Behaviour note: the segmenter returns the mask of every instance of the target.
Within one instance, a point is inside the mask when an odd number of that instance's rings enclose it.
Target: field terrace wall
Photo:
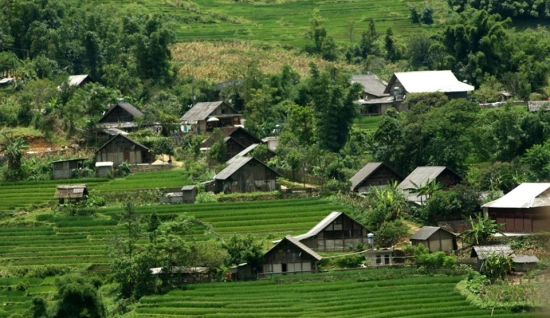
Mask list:
[[[275,274],[306,273],[317,272],[317,262],[323,258],[312,250],[290,236],[286,236],[265,254],[263,258],[263,276]]]
[[[341,212],[334,212],[331,213],[309,231],[305,234],[293,237],[306,246],[316,251],[342,251],[347,250],[351,246],[355,247],[362,244],[367,245],[367,235],[370,231],[347,215]]]

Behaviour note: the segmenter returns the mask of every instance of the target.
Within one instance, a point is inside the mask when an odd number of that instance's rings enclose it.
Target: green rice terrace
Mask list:
[[[400,0],[396,1],[391,0],[373,1],[351,0],[338,1],[330,0],[255,0],[247,1],[205,0],[183,1],[178,0],[162,1],[141,0],[126,2],[139,4],[145,8],[145,12],[162,13],[174,20],[174,30],[179,41],[196,41],[257,40],[292,45],[301,45],[305,43],[304,34],[314,9],[319,10],[319,15],[326,19],[325,24],[330,35],[340,42],[359,39],[362,30],[366,29],[368,20],[373,18],[379,30],[385,30],[391,26],[396,34],[405,36],[414,34],[425,28],[409,22],[409,5],[414,5],[422,11],[425,5],[433,7],[435,20],[441,20],[447,13],[448,7],[445,0],[416,1],[410,2]],[[131,10],[137,10],[134,5]]]

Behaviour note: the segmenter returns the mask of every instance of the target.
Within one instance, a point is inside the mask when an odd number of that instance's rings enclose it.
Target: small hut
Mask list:
[[[512,257],[513,268],[514,266],[514,271],[519,272],[525,272],[533,270],[537,268],[537,263],[538,265],[539,260],[536,256],[532,255],[516,255]]]
[[[88,192],[86,184],[76,184],[74,185],[58,185],[56,189],[55,198],[58,199],[60,204],[69,203],[77,203],[88,198]]]
[[[52,162],[53,170],[53,179],[68,179],[72,177],[72,170],[82,168],[83,166],[83,162],[87,159],[83,158],[77,158],[73,159],[69,159],[56,161]]]
[[[479,270],[482,266],[486,259],[493,255],[506,256],[514,256],[513,251],[509,245],[493,245],[489,246],[473,246],[470,257],[477,259],[477,264],[476,269]]]
[[[374,249],[376,250],[370,249],[372,250],[367,250],[365,253],[365,258],[367,262],[368,265],[374,265],[378,266],[387,265],[393,265],[394,263],[394,250],[392,249]]]
[[[182,196],[182,202],[187,203],[194,203],[197,195],[197,187],[194,185],[186,185],[181,188]]]
[[[96,170],[96,173],[97,177],[110,177],[114,175],[114,163],[111,161],[108,161],[104,162],[96,162],[95,166]]]
[[[457,242],[455,234],[440,227],[427,226],[423,226],[409,239],[413,245],[417,245],[422,244],[426,246],[430,252],[435,252],[439,251],[450,252],[457,249]]]

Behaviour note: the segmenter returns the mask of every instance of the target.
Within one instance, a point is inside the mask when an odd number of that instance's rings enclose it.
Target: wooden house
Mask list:
[[[217,174],[214,178],[215,183],[213,192],[218,193],[222,192],[227,193],[240,192],[273,191],[278,189],[275,178],[280,177],[280,174],[255,158],[251,157],[242,157],[237,159]]]
[[[219,129],[225,138],[231,138],[239,143],[243,148],[239,152],[250,146],[254,144],[259,144],[263,141],[250,132],[242,127],[224,127]],[[208,137],[201,145],[202,148],[208,148],[216,141],[213,137]]]
[[[529,233],[545,231],[550,231],[550,183],[523,183],[499,199],[487,203],[482,206],[484,214],[487,215],[498,223],[505,224],[499,229],[504,232],[519,233]]]
[[[353,219],[344,213],[335,211],[331,213],[306,233],[295,237],[294,238],[302,243],[306,246],[316,251],[340,251],[347,250],[351,246],[355,247],[362,244],[367,245],[367,235],[370,231]]]
[[[114,169],[112,160],[107,162],[96,162],[95,166],[96,172],[96,176],[99,177],[110,177],[114,176]]]
[[[455,234],[440,227],[427,226],[423,226],[409,239],[413,245],[417,245],[422,244],[427,247],[430,252],[436,252],[440,251],[449,252],[456,250],[458,248],[457,243],[456,234]]]
[[[434,181],[442,188],[450,188],[459,183],[462,179],[455,171],[443,166],[427,166],[423,167],[418,167],[405,178],[397,187],[403,191],[404,191],[408,201],[420,204],[426,201],[428,197],[414,193],[407,189],[413,189],[417,186],[423,186]]]
[[[392,182],[399,182],[403,181],[403,177],[396,171],[386,164],[382,162],[370,162],[357,172],[350,180],[352,184],[350,190],[354,192],[367,192],[371,186],[381,186],[386,185]]]
[[[402,72],[394,73],[387,86],[384,92],[391,95],[394,99],[398,110],[406,110],[407,106],[400,105],[405,99],[407,94],[412,93],[424,93],[443,92],[449,99],[460,98],[468,98],[468,92],[474,91],[474,87],[458,80],[450,70],[443,70],[439,71],[426,71]]]
[[[263,275],[274,275],[297,273],[310,273],[318,271],[317,263],[323,258],[321,256],[291,236],[286,236],[265,254],[263,258]]]
[[[82,158],[78,158],[74,159],[69,159],[56,161],[52,162],[53,174],[53,179],[68,179],[72,177],[72,170],[79,169],[83,168],[83,164],[86,159]]]
[[[363,115],[380,115],[385,113],[389,108],[393,106],[394,100],[390,94],[385,92],[387,84],[386,82],[382,81],[374,74],[363,74],[361,75],[352,75],[352,83],[360,83],[363,87],[363,92],[357,103],[361,105],[360,112]]]
[[[182,194],[182,201],[185,203],[194,203],[197,195],[197,187],[194,185],[186,185],[181,188]]]
[[[54,197],[58,200],[60,204],[71,203],[77,203],[88,198],[88,192],[86,184],[75,184],[73,185],[58,185]]]
[[[130,164],[134,164],[151,163],[153,156],[148,148],[121,134],[119,134],[112,138],[97,150],[95,154],[96,162],[112,161],[114,166],[117,166],[123,162],[127,162]]]
[[[102,129],[118,129],[131,130],[137,128],[138,126],[136,119],[140,118],[144,116],[142,112],[134,106],[129,103],[125,102],[124,100],[120,100],[117,104],[111,105],[109,109],[108,109],[98,121],[97,128]]]
[[[251,153],[261,144],[254,143],[240,152],[235,155],[225,163],[230,164],[238,158],[243,157],[247,157],[251,156]],[[267,153],[263,161],[267,161],[275,156],[276,154],[272,151],[267,148]]]
[[[241,124],[242,115],[230,106],[221,101],[217,101],[215,102],[205,102],[197,103],[180,118],[182,132],[191,132],[199,134],[212,131],[216,128],[227,127],[231,127]]]

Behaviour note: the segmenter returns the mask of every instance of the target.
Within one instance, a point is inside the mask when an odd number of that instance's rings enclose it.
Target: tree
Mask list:
[[[56,301],[53,308],[51,318],[58,318],[73,317],[78,318],[98,318],[107,317],[104,303],[100,295],[97,290],[97,286],[94,286],[90,280],[81,276],[70,275],[57,278],[55,284],[58,290],[54,297]]]
[[[401,55],[398,48],[396,47],[392,29],[388,28],[386,33],[385,40],[386,59],[390,61],[395,61],[399,59],[400,59]]]
[[[218,128],[214,130],[214,131],[210,138],[214,140],[209,150],[207,155],[209,159],[215,161],[222,162],[226,159],[227,153],[227,149],[226,145],[224,141],[224,136],[221,130]]]
[[[394,245],[400,241],[400,240],[409,236],[409,229],[407,225],[401,220],[394,220],[392,221],[384,222],[378,229],[375,233],[375,240],[376,244],[382,247],[389,247]]]
[[[222,247],[228,252],[228,257],[226,260],[226,266],[231,266],[243,263],[248,263],[254,271],[260,271],[261,269],[263,257],[263,243],[250,234],[242,235],[234,234],[222,242]]]
[[[425,7],[420,18],[420,21],[425,24],[433,24],[433,9],[430,7]]]
[[[504,279],[508,273],[512,272],[512,255],[504,255],[500,253],[494,252],[484,260],[480,269],[480,273],[486,276],[494,283],[497,279]]]
[[[391,222],[399,219],[404,215],[407,210],[407,202],[401,190],[397,188],[397,183],[393,183],[382,187],[371,187],[367,195],[367,199],[369,206],[366,212],[366,216],[364,218],[367,224],[373,225],[374,227],[379,228],[383,225],[384,222]]]
[[[9,135],[5,133],[1,133],[4,139],[0,147],[0,151],[3,151],[7,159],[8,165],[8,172],[7,179],[14,180],[18,180],[21,176],[21,160],[23,155],[22,150],[25,150],[29,148],[28,143],[21,137],[14,137],[13,135]]]
[[[356,114],[354,101],[362,90],[362,86],[356,83],[350,84],[349,78],[336,68],[328,68],[321,73],[313,63],[309,65],[311,77],[309,83],[309,89],[311,93],[317,134],[317,140],[320,148],[334,152],[339,151],[345,144],[348,138],[353,119]]]
[[[325,19],[319,15],[319,10],[315,9],[312,14],[312,16],[309,21],[309,29],[306,33],[306,38],[313,41],[313,45],[306,45],[306,52],[316,54],[320,54],[322,51],[322,46],[324,41],[327,36],[327,32],[325,27],[323,26]]]
[[[420,17],[417,10],[415,6],[411,5],[409,6],[410,16],[411,23],[420,23]]]
[[[470,216],[468,219],[471,225],[471,229],[467,230],[459,235],[465,242],[471,245],[481,245],[486,244],[491,236],[495,234],[503,234],[499,229],[503,224],[499,224],[494,220],[490,219],[488,215],[482,216],[480,213],[475,220]]]
[[[124,209],[120,216],[120,221],[125,227],[127,232],[126,239],[126,247],[127,248],[123,249],[126,255],[131,259],[133,255],[134,249],[137,242],[141,235],[140,236],[139,216],[135,212],[133,202],[129,201],[124,204]]]

